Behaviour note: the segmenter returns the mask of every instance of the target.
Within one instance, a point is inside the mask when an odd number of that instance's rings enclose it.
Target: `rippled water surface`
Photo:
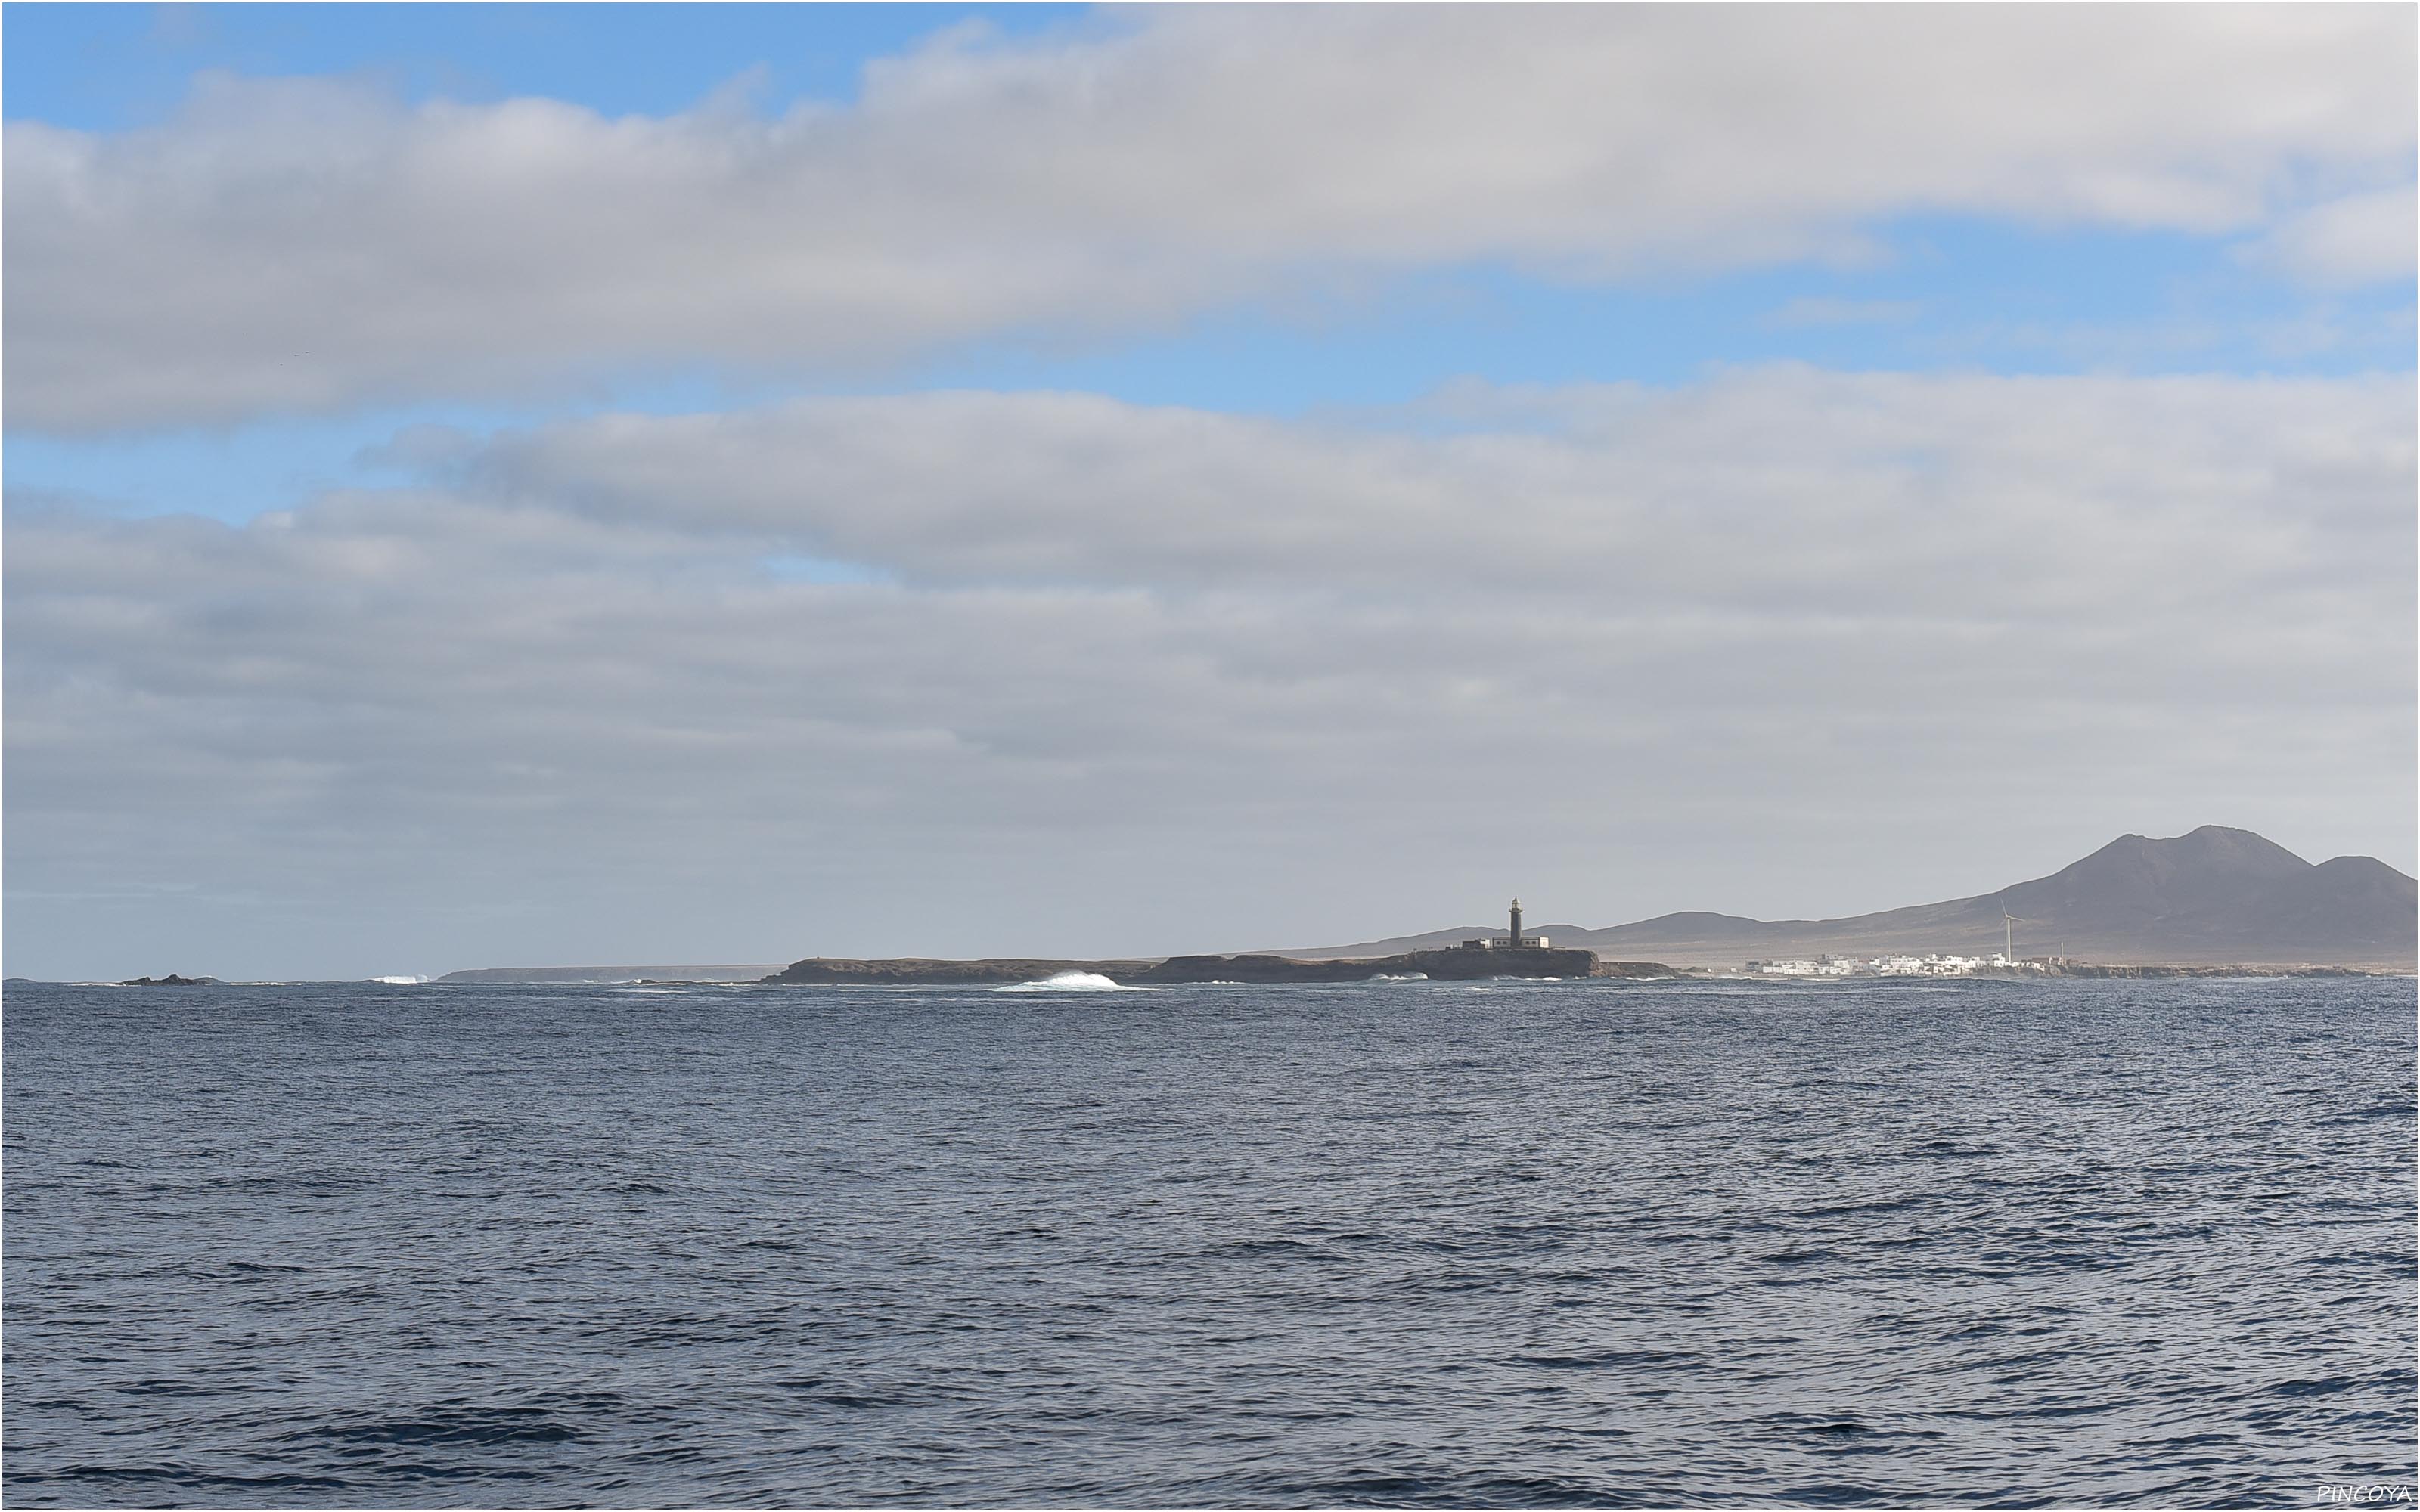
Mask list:
[[[2320,1486],[2414,1476],[2414,1000],[2409,980],[1885,984],[1420,983],[1076,994],[752,988],[316,987],[123,990],[11,986],[6,998],[6,1484],[10,1504],[1149,1504],[2315,1503]]]

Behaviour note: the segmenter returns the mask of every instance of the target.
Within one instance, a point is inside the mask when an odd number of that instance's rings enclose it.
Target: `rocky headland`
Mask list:
[[[1091,961],[1030,959],[929,960],[855,960],[810,957],[761,980],[784,985],[973,985],[1032,982],[1070,973],[1096,974],[1123,984],[1347,982],[1388,977],[1424,977],[1432,980],[1650,978],[1677,975],[1673,967],[1654,963],[1606,961],[1585,949],[1472,950],[1447,949],[1357,959],[1305,960],[1273,954],[1188,955],[1157,960]]]

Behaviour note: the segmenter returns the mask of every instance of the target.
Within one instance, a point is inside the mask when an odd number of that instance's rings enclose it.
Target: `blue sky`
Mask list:
[[[483,101],[529,93],[576,99],[609,114],[665,114],[688,108],[749,70],[762,69],[759,104],[776,110],[799,99],[851,100],[865,59],[899,50],[937,29],[977,22],[1016,37],[1080,23],[1083,7],[647,5],[569,8],[552,5],[364,4],[338,6],[27,5],[8,7],[5,77],[8,116],[103,131],[156,124],[174,113],[194,72],[209,69],[267,75],[350,74],[372,79],[411,100],[437,97]]]
[[[1370,938],[1482,918],[1517,891],[1547,919],[1594,927],[1681,908],[1818,918],[1982,891],[2051,871],[2118,835],[2240,825],[2304,853],[2413,861],[2413,12],[2392,7],[197,7],[6,6],[8,969],[39,976],[348,975],[607,958],[773,962],[805,954],[1140,953]]]

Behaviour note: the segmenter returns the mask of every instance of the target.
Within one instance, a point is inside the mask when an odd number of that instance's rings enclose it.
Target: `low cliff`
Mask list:
[[[1538,949],[1514,951],[1441,949],[1354,960],[1302,960],[1269,954],[1177,956],[1164,960],[1080,961],[1034,959],[932,960],[911,959],[876,961],[814,958],[799,961],[762,980],[774,984],[907,985],[980,985],[1037,981],[1068,972],[1095,973],[1125,984],[1330,982],[1361,981],[1383,976],[1421,977],[1440,980],[1471,980],[1497,978],[1663,977],[1675,974],[1672,967],[1652,963],[1607,962],[1584,949]]]
[[[1135,980],[1144,983],[1260,982],[1362,981],[1388,971],[1409,975],[1409,970],[1397,964],[1361,961],[1299,961],[1269,954],[1241,954],[1233,956],[1195,955],[1173,957],[1147,968]]]
[[[1686,974],[1702,974],[1702,968],[1676,966],[1657,962],[1611,961],[1598,958],[1590,975],[1603,978],[1645,979],[1662,979]]]
[[[1450,949],[1419,951],[1360,960],[1302,960],[1269,954],[1180,956],[1162,962],[1134,980],[1144,982],[1296,982],[1364,980],[1382,976],[1424,976],[1431,980],[1467,980],[1502,977],[1573,979],[1595,975],[1598,963],[1591,951],[1539,949],[1510,951]]]

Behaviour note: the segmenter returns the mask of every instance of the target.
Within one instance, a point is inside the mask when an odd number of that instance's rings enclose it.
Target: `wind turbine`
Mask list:
[[[2004,960],[2013,964],[2016,959],[2013,953],[2013,943],[2012,927],[2014,922],[2039,923],[2042,921],[2017,918],[2008,913],[2004,906]]]

